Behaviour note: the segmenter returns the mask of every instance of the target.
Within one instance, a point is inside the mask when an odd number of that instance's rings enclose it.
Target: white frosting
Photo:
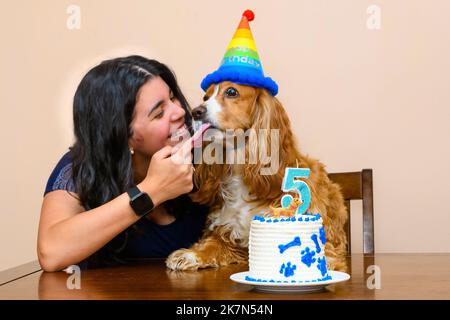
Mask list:
[[[249,243],[249,280],[261,281],[290,282],[313,282],[327,280],[328,275],[324,253],[325,233],[322,220],[319,215],[297,215],[293,218],[279,219],[255,217],[251,224]]]

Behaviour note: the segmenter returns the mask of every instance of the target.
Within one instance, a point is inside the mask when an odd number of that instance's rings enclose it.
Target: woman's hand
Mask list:
[[[190,139],[175,147],[167,146],[158,151],[153,155],[145,179],[137,186],[142,190],[147,192],[156,206],[168,200],[172,199],[189,192],[193,189],[193,179],[192,175],[193,171],[191,150],[192,144]]]

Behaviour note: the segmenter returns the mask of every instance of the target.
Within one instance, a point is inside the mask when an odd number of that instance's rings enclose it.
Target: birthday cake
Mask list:
[[[279,218],[256,216],[251,224],[249,244],[249,272],[245,280],[260,282],[297,283],[311,283],[332,280],[328,273],[324,251],[326,240],[325,232],[320,214],[304,214],[283,218]]]
[[[311,203],[311,193],[307,183],[299,178],[309,178],[310,168],[286,168],[281,190],[285,193],[294,191],[299,195],[296,197],[286,194],[281,198],[281,208],[270,207],[269,211],[265,211],[263,216],[258,215],[251,221],[249,240],[249,272],[245,280],[260,282],[293,283],[304,284],[331,280],[327,267],[324,249],[326,241],[326,234],[320,214],[311,214],[308,210]]]

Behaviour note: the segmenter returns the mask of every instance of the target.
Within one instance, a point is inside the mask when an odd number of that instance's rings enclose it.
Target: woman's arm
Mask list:
[[[58,271],[70,265],[78,263],[94,253],[139,219],[129,204],[129,195],[125,193],[105,204],[89,211],[85,211],[74,197],[62,189],[48,193],[44,198],[39,226],[38,243],[38,256],[40,264],[45,271]],[[146,190],[156,206],[160,204],[158,191],[154,191],[150,188]],[[139,189],[144,190],[140,184]]]
[[[37,250],[40,264],[45,271],[56,271],[61,270],[70,265],[78,263],[90,256],[139,219],[130,206],[128,193],[124,193],[112,200],[94,209],[86,211],[73,196],[64,190],[57,190],[49,193],[44,197],[39,226]],[[165,201],[191,191],[193,187],[192,178],[192,164],[178,164],[173,161],[170,156],[172,148],[166,147],[159,151],[152,157],[146,177],[138,186],[140,190],[148,193],[156,206]],[[190,149],[183,151],[190,153]]]

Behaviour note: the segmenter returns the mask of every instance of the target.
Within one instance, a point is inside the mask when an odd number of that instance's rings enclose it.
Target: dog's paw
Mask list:
[[[199,259],[194,251],[187,249],[182,249],[175,251],[169,255],[166,261],[166,265],[169,269],[176,270],[197,270],[200,266]]]

